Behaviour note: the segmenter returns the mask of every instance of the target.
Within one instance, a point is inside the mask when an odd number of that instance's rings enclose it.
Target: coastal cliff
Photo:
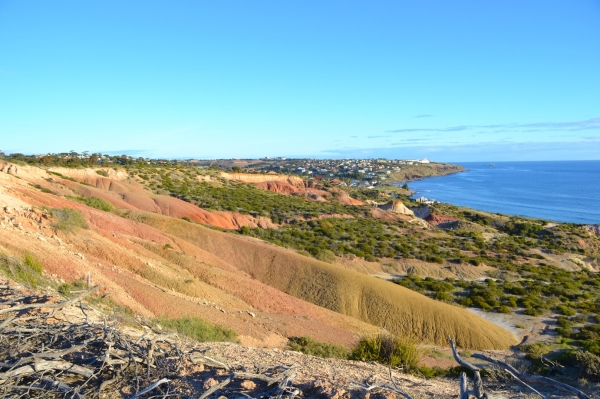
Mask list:
[[[431,163],[427,164],[416,164],[403,166],[401,170],[394,172],[390,174],[390,180],[399,182],[404,181],[411,181],[418,180],[429,177],[433,177],[447,175],[464,171],[464,167],[459,165],[440,163]]]

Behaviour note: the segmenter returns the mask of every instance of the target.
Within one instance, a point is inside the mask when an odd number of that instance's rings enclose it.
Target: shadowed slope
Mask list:
[[[446,345],[448,335],[455,337],[459,347],[476,349],[504,349],[515,343],[515,338],[507,331],[463,309],[432,300],[420,294],[391,283],[302,256],[294,252],[242,236],[235,236],[154,214],[130,211],[126,217],[150,225],[183,239],[235,266],[259,280],[294,296],[346,315],[386,328],[392,332],[403,335],[413,335],[427,343]]]

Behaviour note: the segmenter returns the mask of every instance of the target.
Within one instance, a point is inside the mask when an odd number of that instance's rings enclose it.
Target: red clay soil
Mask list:
[[[392,222],[396,222],[401,220],[406,221],[411,220],[411,217],[406,215],[391,212],[375,207],[370,210],[372,217],[382,220]]]
[[[363,202],[350,197],[347,193],[341,190],[335,190],[339,192],[338,193],[337,199],[341,204],[352,205],[364,205],[364,203]]]
[[[198,223],[226,229],[238,229],[243,226],[266,228],[278,228],[266,217],[255,217],[238,213],[221,211],[213,212],[205,210],[185,201],[176,198],[163,195],[154,194],[146,190],[137,182],[123,182],[113,181],[107,178],[90,176],[84,178],[83,182],[92,186],[81,184],[67,180],[62,180],[63,184],[80,195],[86,197],[94,196],[110,201],[116,208],[149,211],[177,218],[187,217]]]
[[[320,200],[331,195],[328,191],[323,190],[321,186],[314,184],[310,181],[296,182],[293,184],[283,181],[264,181],[266,182],[251,183],[258,188],[280,194],[289,195],[304,196],[311,199]]]
[[[431,214],[426,217],[425,220],[431,224],[434,225],[438,225],[448,223],[456,222],[459,220],[458,219],[448,216],[431,213]]]
[[[345,191],[335,188],[326,189],[321,183],[313,180],[305,180],[296,176],[272,174],[228,174],[224,173],[223,177],[233,180],[254,184],[256,187],[278,193],[289,195],[302,195],[310,199],[318,201],[323,201],[334,192],[338,193],[337,199],[340,203],[350,205],[365,205],[362,201],[351,198]]]
[[[150,226],[97,210],[59,196],[41,192],[28,186],[22,174],[19,179],[0,173],[2,182],[0,193],[0,252],[20,258],[29,252],[41,261],[49,278],[66,281],[82,278],[90,272],[93,283],[100,285],[102,294],[110,296],[115,302],[130,308],[135,312],[146,316],[163,315],[174,317],[188,315],[199,316],[211,322],[220,324],[239,332],[242,342],[252,345],[280,346],[291,336],[307,335],[321,341],[349,345],[355,343],[359,333],[376,331],[375,327],[304,301],[262,283],[230,264],[183,240],[172,236]],[[41,211],[20,204],[27,204],[52,208],[68,207],[79,210],[86,218],[90,228],[67,234],[52,228],[52,219]]]
[[[293,194],[299,191],[299,189],[293,185],[287,182],[279,181],[267,181],[265,182],[254,183],[255,186],[261,189],[277,193],[282,194],[288,195]]]

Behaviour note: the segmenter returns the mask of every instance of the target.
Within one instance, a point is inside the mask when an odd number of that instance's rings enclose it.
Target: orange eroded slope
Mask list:
[[[242,236],[234,236],[195,225],[189,226],[183,222],[147,213],[129,212],[127,217],[150,225],[181,238],[217,256],[228,263],[234,265],[262,282],[302,299],[375,325],[384,326],[394,333],[414,335],[428,343],[445,344],[449,335],[455,337],[462,347],[478,349],[503,349],[515,343],[515,338],[507,331],[460,308],[435,301],[415,292],[391,283],[302,256],[294,252]]]
[[[358,333],[375,331],[374,327],[291,296],[252,278],[219,258],[181,239],[162,232],[156,228],[88,207],[79,203],[33,189],[24,181],[1,173],[2,187],[0,194],[0,252],[19,257],[30,252],[41,260],[48,275],[71,281],[91,273],[92,281],[102,287],[102,293],[110,295],[116,302],[127,306],[136,312],[148,316],[163,314],[171,316],[195,315],[231,328],[241,334],[243,341],[253,345],[281,345],[289,336],[308,335],[323,341],[349,345],[356,341]],[[83,212],[91,229],[64,234],[51,227],[51,219],[42,217],[42,211],[31,208],[25,200],[40,206],[73,208]]]

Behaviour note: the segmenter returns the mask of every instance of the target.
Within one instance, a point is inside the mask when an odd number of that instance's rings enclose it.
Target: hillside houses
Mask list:
[[[335,180],[354,187],[374,187],[383,183],[390,178],[392,173],[401,171],[403,167],[407,167],[416,163],[430,163],[429,159],[415,160],[362,159],[290,159],[278,158],[276,161],[272,160],[258,169],[264,171],[274,171],[278,173],[295,174],[317,179],[320,180]]]

